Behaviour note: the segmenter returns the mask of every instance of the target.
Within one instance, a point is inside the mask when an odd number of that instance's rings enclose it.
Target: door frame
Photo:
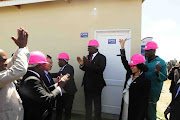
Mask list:
[[[124,31],[128,31],[129,33],[129,37],[127,38],[131,37],[130,42],[129,40],[130,44],[129,42],[130,49],[129,47],[130,51],[129,49],[129,54],[130,56],[126,56],[127,60],[130,61],[131,56],[131,42],[132,38],[131,33],[131,29],[109,29],[105,30],[95,30],[94,35],[95,37],[93,38],[97,39],[97,35],[98,33],[96,32],[109,32],[118,31],[116,32]],[[106,81],[107,83],[107,85],[113,86],[117,86],[117,85],[121,87],[123,87],[122,82],[117,82],[114,84],[110,82]],[[118,40],[118,42],[119,42],[119,41]]]
[[[99,33],[107,32],[111,33],[114,32],[121,33],[121,31],[124,32],[122,31],[128,32],[128,38],[131,38],[131,34],[131,30],[129,29],[110,29],[108,30],[95,30],[94,37],[96,40],[97,38]],[[104,104],[104,106],[102,103],[102,109],[105,108],[104,111],[106,113],[110,113],[107,111],[111,110],[109,111],[115,111],[112,113],[109,114],[114,114],[118,115],[120,112],[119,113],[120,109],[121,106],[112,106]],[[120,81],[115,81],[112,79],[106,79],[106,82],[107,86],[111,87],[115,86],[113,87],[118,87],[122,89],[124,85],[124,82]],[[130,59],[131,53],[131,39],[130,40],[128,46],[129,47],[125,49],[128,49],[128,54],[127,58],[129,62]],[[119,42],[120,41],[116,39],[117,42],[115,43],[118,44]],[[108,107],[110,109],[105,109]],[[127,34],[126,32],[125,34]],[[122,69],[124,69],[123,67]],[[122,95],[121,96],[122,98]]]

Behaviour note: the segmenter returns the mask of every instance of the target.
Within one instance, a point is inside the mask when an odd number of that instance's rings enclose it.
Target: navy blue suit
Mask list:
[[[62,96],[58,96],[57,100],[56,109],[56,120],[62,120],[63,109],[65,109],[65,120],[70,120],[71,116],[71,112],[74,98],[74,96],[77,91],[77,90],[74,79],[74,69],[70,64],[66,64],[66,65],[63,70],[61,70],[57,73],[51,73],[51,75],[53,78],[57,78],[55,77],[62,75],[60,74],[64,75],[68,74],[66,73],[70,74],[70,75],[69,79],[70,78],[67,82],[65,86],[62,88],[66,91],[64,92],[63,92]]]
[[[50,91],[53,91],[55,89],[54,85],[55,83],[51,76],[49,72],[44,72],[44,76],[43,74],[42,79],[47,87],[48,87]],[[47,117],[47,120],[51,120],[52,119],[53,109],[54,105],[55,107],[55,99],[52,103],[52,106],[49,107],[49,113]]]

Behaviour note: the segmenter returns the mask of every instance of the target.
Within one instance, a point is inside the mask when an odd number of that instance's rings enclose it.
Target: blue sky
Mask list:
[[[142,5],[142,39],[146,37],[153,37],[153,41],[157,42],[159,49],[157,49],[157,55],[164,59],[166,61],[176,58],[179,62],[180,58],[180,0],[145,0],[145,1]]]

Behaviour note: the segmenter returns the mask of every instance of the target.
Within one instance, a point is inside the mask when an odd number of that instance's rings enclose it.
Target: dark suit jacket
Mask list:
[[[148,99],[149,94],[150,90],[151,81],[145,77],[145,74],[143,73],[131,83],[129,90],[129,101],[128,116],[128,120],[144,120],[144,117],[145,119],[147,113]],[[122,51],[121,54],[121,59],[125,69],[126,69],[127,73],[126,74],[126,80],[124,85],[124,89],[126,85],[128,80],[132,74],[132,72],[129,65],[127,59],[126,61],[125,51]],[[121,111],[119,120],[123,119],[122,118],[123,104],[124,102],[122,98],[121,109]]]
[[[180,83],[176,84],[176,85],[174,89],[174,92],[172,93],[173,95],[172,94],[173,97],[171,102],[169,106],[171,108],[170,115],[170,120],[180,120],[180,112],[179,114],[180,108],[180,94],[179,92],[176,97],[176,94],[178,89],[180,85]]]
[[[47,113],[45,111],[53,104],[50,104],[54,101],[55,97],[61,92],[57,89],[55,89],[51,92],[41,79],[35,74],[29,71],[24,75],[24,76],[20,84],[19,91],[21,99],[22,98],[24,110],[24,120],[42,120],[43,114]]]
[[[87,93],[97,94],[101,94],[103,87],[107,85],[106,84],[103,77],[103,73],[106,66],[106,57],[103,55],[99,53],[98,53],[94,58],[91,63],[87,64],[89,65],[84,65],[84,66],[79,68],[83,70],[84,71],[85,71],[83,79],[82,86],[84,85],[84,91]],[[88,58],[90,61],[90,57],[88,54]]]
[[[48,71],[49,78],[51,82],[51,84],[48,80],[48,79],[45,74],[47,73],[44,73],[44,76],[43,74],[42,78],[46,86],[51,90],[49,91],[52,91],[56,88],[51,85],[54,85],[55,83],[51,76],[49,72]],[[49,87],[50,87],[51,88],[49,88]]]
[[[179,67],[173,67],[171,71],[168,76],[168,79],[171,80],[170,91],[172,94],[174,91],[174,89],[176,85],[176,81],[175,83],[176,80],[174,79],[178,79],[173,77],[175,77],[174,74],[175,76],[174,71],[177,69],[179,72],[180,74],[180,70]]]
[[[67,73],[71,75],[70,76],[69,78],[70,78],[67,82],[65,86],[62,88],[68,93],[66,94],[73,95],[77,92],[77,90],[74,79],[74,68],[69,64],[68,64],[64,67],[63,71],[59,71],[58,73],[51,73],[52,78],[56,78],[62,74],[62,75],[66,75]]]

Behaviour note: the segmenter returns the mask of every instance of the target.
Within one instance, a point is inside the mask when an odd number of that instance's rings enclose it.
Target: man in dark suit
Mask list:
[[[95,120],[100,120],[101,118],[101,93],[104,86],[106,86],[106,84],[103,77],[103,73],[106,66],[106,57],[98,52],[98,48],[99,44],[97,40],[90,40],[88,46],[89,55],[87,57],[83,57],[83,61],[80,57],[77,57],[77,61],[79,62],[81,71],[82,70],[86,72],[85,73],[83,79],[82,86],[84,85],[85,100],[86,116],[86,120],[91,120],[92,118],[92,104],[94,101],[95,115]]]
[[[61,67],[60,71],[57,73],[51,73],[51,75],[54,79],[55,78],[60,75],[62,74],[63,75],[68,74],[66,73],[70,74],[70,78],[67,82],[66,84],[62,89],[62,96],[58,96],[57,98],[56,113],[56,120],[62,120],[63,110],[64,108],[65,110],[65,116],[64,120],[70,120],[71,116],[71,112],[74,98],[74,96],[77,91],[77,90],[74,80],[74,68],[69,64],[68,63],[69,59],[69,55],[66,53],[60,53],[58,57],[59,62],[58,60],[59,67]]]
[[[49,54],[48,56],[47,54],[46,59],[48,63],[47,65],[46,63],[44,74],[42,77],[43,80],[47,87],[49,87],[53,85],[54,84],[55,84],[54,80],[52,78],[50,73],[48,72],[52,69],[53,61],[52,63],[52,58]],[[56,79],[58,77],[57,75]],[[51,90],[51,89],[50,88],[50,90]],[[53,90],[53,89],[52,88],[52,90]]]
[[[167,108],[164,113],[165,118],[168,120],[167,116],[169,112],[170,114],[170,120],[180,120],[180,113],[179,115],[180,107],[180,80],[178,80],[176,85],[172,94],[172,100],[168,107]]]
[[[47,115],[48,117],[49,111],[49,106],[51,106],[53,102],[57,95],[61,93],[61,89],[65,84],[68,79],[69,75],[61,76],[57,78],[58,81],[59,82],[54,85],[55,89],[52,91],[50,91],[48,87],[47,87],[42,79],[42,75],[44,74],[45,66],[47,62],[45,55],[41,52],[37,51],[33,51],[35,52],[31,52],[29,61],[29,65],[27,73],[24,75],[22,80],[20,84],[19,91],[21,97],[23,102],[24,112],[24,120],[48,120]]]
[[[49,90],[52,91],[56,88],[55,87],[51,85],[54,85],[55,83],[51,76],[49,72],[52,68],[53,63],[52,58],[50,55],[46,55],[46,59],[48,63],[47,65],[46,63],[44,74],[43,73],[42,78],[46,86],[49,87]],[[53,103],[52,101],[52,104],[49,108],[49,113],[47,118],[49,119],[47,120],[52,120],[53,110],[54,105],[55,107],[55,99]],[[58,77],[57,75],[56,79]]]
[[[180,65],[178,66],[176,66],[171,69],[168,76],[168,79],[171,80],[171,84],[169,89],[172,94],[173,95],[174,89],[178,80],[180,79]],[[174,96],[172,96],[172,97],[173,97]]]

